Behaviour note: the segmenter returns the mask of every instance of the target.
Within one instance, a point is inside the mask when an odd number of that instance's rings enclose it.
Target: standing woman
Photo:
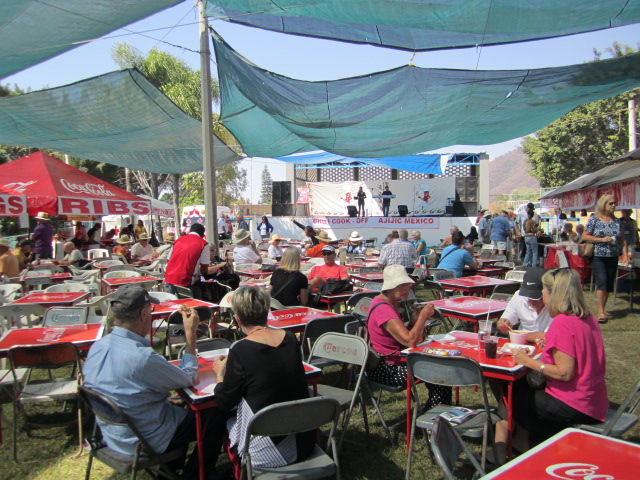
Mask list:
[[[358,215],[361,216],[365,216],[365,200],[367,196],[365,192],[364,193],[363,188],[361,185],[356,195],[358,206]]]
[[[597,295],[599,307],[597,318],[599,323],[606,323],[610,317],[605,310],[609,294],[613,289],[617,274],[618,258],[620,254],[624,254],[626,260],[627,248],[626,242],[622,230],[622,224],[615,216],[616,203],[613,196],[607,194],[600,197],[596,206],[596,212],[588,221],[582,237],[583,242],[595,244],[592,268],[596,283]]]
[[[267,217],[263,216],[260,223],[257,226],[258,231],[262,239],[264,240],[269,238],[274,229],[274,228],[270,222],[269,222]]]

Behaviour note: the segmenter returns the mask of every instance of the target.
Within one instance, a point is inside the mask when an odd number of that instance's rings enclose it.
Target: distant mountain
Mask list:
[[[526,159],[527,158],[522,148],[517,148],[509,152],[494,159],[490,160],[490,197],[492,201],[499,195],[512,193],[515,190],[526,188],[530,189],[539,190],[540,186],[539,180],[527,173],[530,167]]]

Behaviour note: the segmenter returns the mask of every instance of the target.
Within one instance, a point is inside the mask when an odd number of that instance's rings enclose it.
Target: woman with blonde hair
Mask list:
[[[605,310],[609,294],[613,289],[617,275],[618,257],[623,253],[627,259],[627,247],[623,232],[621,221],[615,217],[616,203],[613,196],[607,194],[600,197],[597,203],[595,214],[588,221],[582,236],[582,242],[594,244],[594,255],[592,261],[592,269],[596,284],[596,292],[599,308],[597,318],[600,323],[606,323],[610,317]]]
[[[543,341],[543,351],[539,360],[535,360],[522,350],[516,350],[513,356],[514,361],[540,374],[546,381],[545,389],[534,389],[525,381],[516,382],[514,396],[514,417],[518,427],[514,439],[514,447],[523,451],[566,428],[576,424],[592,424],[604,422],[609,407],[605,377],[605,352],[600,328],[596,319],[589,311],[583,296],[579,275],[568,267],[547,272],[542,279],[543,287],[542,298],[553,319]],[[496,427],[496,445],[502,454],[506,453],[506,421],[502,420]]]
[[[308,280],[306,276],[300,272],[300,253],[298,249],[294,247],[290,247],[285,250],[279,267],[275,270],[271,278],[269,288],[271,297],[279,301],[283,306],[302,305],[307,305],[308,301]]]

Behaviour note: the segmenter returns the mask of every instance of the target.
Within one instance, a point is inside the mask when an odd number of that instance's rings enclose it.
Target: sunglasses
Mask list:
[[[608,202],[608,205],[615,206],[616,204],[616,202]]]
[[[330,256],[335,254],[335,252],[322,252],[322,256]]]
[[[558,268],[552,271],[551,273],[553,278],[555,278],[558,273],[559,272],[565,270],[571,270],[571,268],[569,267],[561,267],[563,268]]]

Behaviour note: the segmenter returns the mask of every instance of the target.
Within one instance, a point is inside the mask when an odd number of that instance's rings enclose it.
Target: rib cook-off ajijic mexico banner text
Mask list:
[[[309,183],[309,207],[311,216],[343,216],[347,214],[347,206],[352,205],[357,207],[357,193],[361,185],[366,194],[365,209],[370,217],[382,216],[382,199],[372,197],[376,195],[381,195],[387,182],[390,190],[397,197],[391,199],[389,216],[398,216],[398,205],[407,205],[409,215],[445,215],[447,204],[455,199],[455,177],[442,178],[410,180],[402,180],[351,182],[334,183],[326,182]]]

